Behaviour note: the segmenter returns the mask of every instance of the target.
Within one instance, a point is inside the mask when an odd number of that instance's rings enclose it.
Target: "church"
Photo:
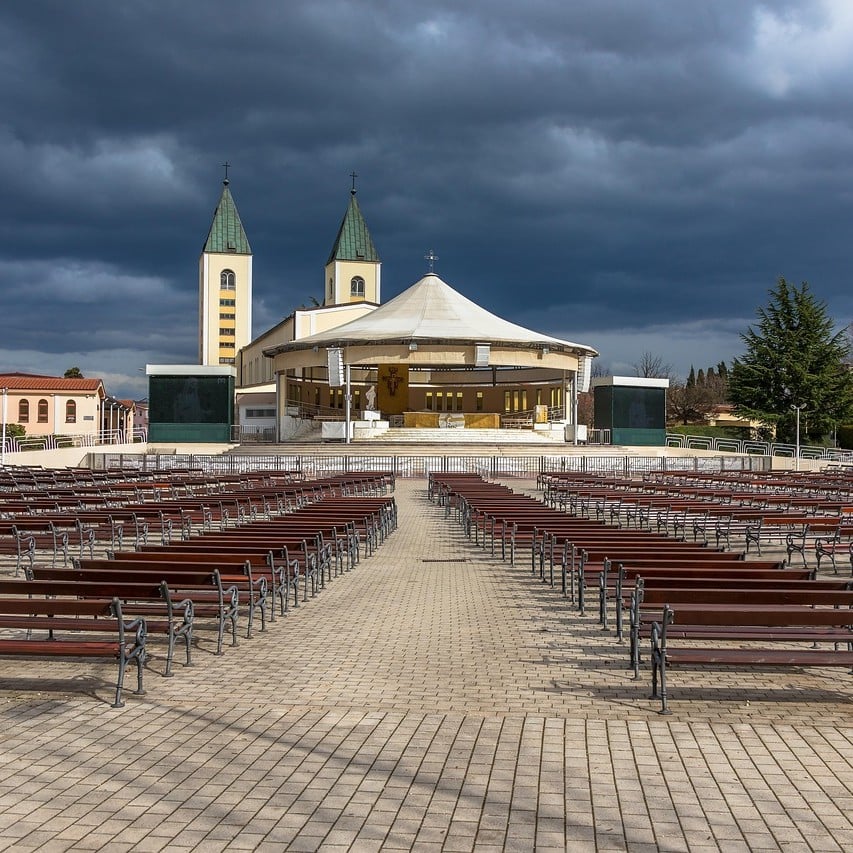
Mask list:
[[[494,315],[462,295],[432,272],[433,254],[428,254],[429,271],[410,287],[383,305],[381,297],[381,260],[360,207],[354,181],[348,203],[324,268],[324,299],[322,305],[298,308],[257,338],[251,339],[252,252],[226,177],[199,263],[199,363],[210,368],[233,366],[236,373],[236,418],[242,434],[262,433],[275,441],[288,440],[305,421],[347,421],[347,436],[352,435],[350,424],[423,427],[446,426],[473,428],[512,426],[561,429],[576,424],[577,392],[588,390],[594,348],[531,331]]]

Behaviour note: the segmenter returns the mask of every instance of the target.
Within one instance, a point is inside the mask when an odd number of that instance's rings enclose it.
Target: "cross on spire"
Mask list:
[[[352,183],[351,194],[356,195],[356,178],[359,176],[354,171],[349,174],[352,179]]]
[[[222,164],[225,170],[224,183],[226,185],[229,183],[228,172],[231,164],[227,161]]]
[[[429,273],[434,273],[434,262],[440,259],[431,248],[426,256],[425,254],[424,258],[428,261],[429,265]]]

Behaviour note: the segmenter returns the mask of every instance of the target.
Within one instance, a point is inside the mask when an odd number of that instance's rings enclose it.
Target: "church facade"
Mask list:
[[[370,317],[376,310],[387,319],[381,299],[381,260],[358,203],[355,185],[324,268],[324,303],[295,309],[272,328],[251,340],[251,251],[226,179],[200,263],[200,350],[203,364],[233,364],[236,371],[236,418],[242,434],[260,433],[267,440],[286,440],[299,419],[355,418],[374,407],[403,421],[426,425],[445,415],[471,415],[465,425],[496,425],[525,412],[532,421],[534,408],[547,409],[552,418],[574,422],[569,395],[585,389],[595,351],[583,345],[562,341],[510,324],[474,305],[431,273],[409,290],[427,302],[419,307],[409,303],[414,312],[447,312],[447,319],[469,314],[475,325],[460,329],[457,340],[447,339],[452,326],[445,320],[436,333],[406,327],[406,312],[394,307],[396,334],[386,341],[381,330],[374,337]],[[346,335],[353,327],[373,341],[367,347]],[[510,337],[505,341],[490,339],[489,332]]]

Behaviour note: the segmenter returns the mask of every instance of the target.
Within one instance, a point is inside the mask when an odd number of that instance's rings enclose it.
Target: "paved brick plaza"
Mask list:
[[[560,596],[531,577],[525,564],[512,568],[473,546],[427,499],[424,480],[398,481],[399,529],[353,572],[333,581],[321,595],[218,659],[210,653],[212,632],[201,632],[193,670],[177,667],[174,679],[161,679],[163,645],[155,638],[145,697],[128,696],[125,710],[110,709],[114,665],[0,659],[3,738],[0,790],[0,849],[21,850],[517,850],[853,850],[853,675],[841,670],[673,671],[670,717],[661,717],[649,695],[648,672],[636,683],[626,667],[627,652],[589,616],[580,618]]]

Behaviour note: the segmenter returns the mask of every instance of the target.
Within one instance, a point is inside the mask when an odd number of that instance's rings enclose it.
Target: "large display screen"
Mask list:
[[[149,418],[152,423],[209,423],[226,424],[231,423],[233,408],[233,379],[227,376],[200,377],[194,376],[151,376],[149,384]]]

